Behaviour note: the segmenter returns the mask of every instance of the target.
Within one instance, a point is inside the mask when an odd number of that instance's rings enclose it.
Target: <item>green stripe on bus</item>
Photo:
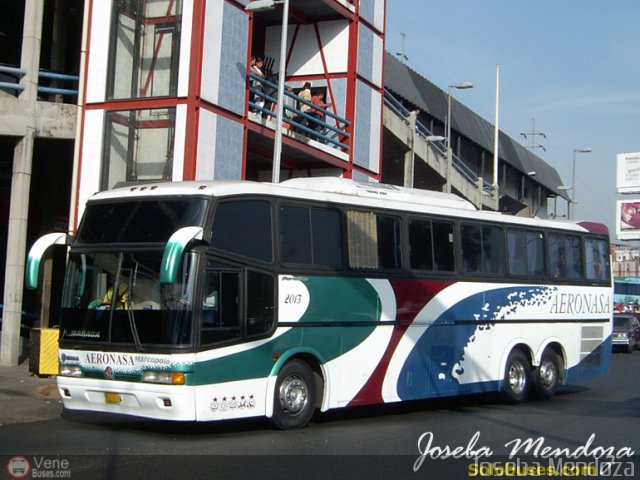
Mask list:
[[[371,322],[380,320],[381,303],[376,290],[364,279],[358,279],[322,277],[302,277],[298,279],[306,284],[310,294],[310,303],[300,322],[300,326],[296,326],[284,334],[260,346],[224,357],[197,363],[195,369],[194,382],[199,385],[268,377],[274,365],[274,354],[284,355],[288,350],[304,346],[318,353],[320,362],[325,363],[349,351],[364,341],[374,331],[375,326],[368,323],[362,326],[348,326],[303,327],[305,322],[345,322]]]

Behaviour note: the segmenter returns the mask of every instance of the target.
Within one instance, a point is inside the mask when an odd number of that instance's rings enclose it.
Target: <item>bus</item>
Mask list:
[[[616,311],[624,312],[629,311],[636,312],[640,310],[640,277],[614,277],[614,306]]]
[[[98,193],[88,200],[76,234],[47,234],[35,243],[28,256],[26,286],[37,288],[41,258],[51,244],[69,246],[60,317],[58,387],[65,409],[114,413],[176,421],[209,421],[266,416],[281,430],[306,426],[315,411],[493,391],[502,392],[507,402],[518,403],[530,397],[550,399],[560,385],[605,374],[610,366],[613,295],[608,231],[604,225],[518,217],[479,210],[456,195],[334,178],[304,178],[273,184],[243,181],[161,183],[126,187]]]

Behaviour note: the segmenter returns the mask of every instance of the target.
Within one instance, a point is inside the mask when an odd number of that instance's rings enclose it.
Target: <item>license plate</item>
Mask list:
[[[105,398],[105,402],[108,404],[117,404],[117,405],[121,404],[122,399],[120,394],[118,393],[109,393],[105,392],[104,394]]]

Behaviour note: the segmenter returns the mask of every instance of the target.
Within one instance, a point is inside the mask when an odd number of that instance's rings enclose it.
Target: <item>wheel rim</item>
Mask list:
[[[299,375],[288,375],[283,381],[280,387],[279,394],[279,400],[283,411],[292,416],[298,415],[305,407],[308,402],[308,390],[305,382]]]
[[[526,371],[524,366],[522,363],[516,362],[510,366],[508,373],[508,380],[510,388],[514,393],[519,394],[523,392],[525,388],[526,384]]]
[[[557,374],[555,366],[552,361],[543,361],[540,365],[539,369],[539,373],[540,383],[543,388],[548,389],[552,387],[556,382]]]

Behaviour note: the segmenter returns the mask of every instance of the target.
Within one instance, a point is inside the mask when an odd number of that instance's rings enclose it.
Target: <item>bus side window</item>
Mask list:
[[[401,267],[401,260],[400,217],[378,214],[374,212],[363,212],[350,209],[347,213],[347,233],[349,257],[349,267],[356,269],[397,269]]]
[[[409,246],[410,268],[420,270],[445,271],[453,271],[454,267],[453,224],[449,222],[443,222],[417,219],[409,220]]]
[[[453,271],[455,267],[453,234],[454,228],[453,224],[449,222],[433,222],[433,226],[432,231],[433,235],[434,255],[434,270],[443,271]]]
[[[249,200],[245,201],[229,201],[220,203],[216,210],[213,224],[211,246],[225,252],[257,260],[263,262],[271,262],[273,258],[272,231],[271,204],[266,201]],[[257,236],[256,232],[261,232]]]
[[[240,337],[241,331],[239,317],[239,291],[240,276],[238,272],[221,271],[207,269],[205,276],[202,298],[202,332],[201,343],[205,344],[228,340]]]
[[[482,256],[481,247],[481,228],[478,226],[464,225],[461,227],[462,249],[462,257],[463,273],[472,273],[481,271]]]
[[[585,239],[585,255],[586,265],[585,265],[587,280],[597,281],[609,280],[609,258],[607,252],[607,242],[603,240],[593,239]]]
[[[582,274],[582,264],[581,245],[580,238],[574,235],[550,233],[547,238],[549,269],[551,276],[554,278],[575,280],[580,278]]]
[[[248,336],[252,336],[264,334],[270,331],[274,322],[274,305],[275,301],[274,290],[274,278],[270,275],[250,270],[247,272],[246,327],[246,332]]]
[[[462,225],[461,228],[463,271],[465,273],[498,274],[503,271],[502,259],[503,249],[502,233],[500,229],[492,226]]]
[[[516,229],[507,229],[507,245],[509,273],[515,276],[542,277],[544,273],[544,253],[543,234],[539,231]]]
[[[335,209],[319,208],[311,208],[306,206],[282,205],[279,210],[280,242],[281,258],[284,263],[325,267],[340,267],[342,263],[342,247],[341,212]]]
[[[420,220],[411,220],[409,223],[409,247],[410,265],[412,269],[425,270],[433,270],[433,256],[432,227],[430,221]]]

